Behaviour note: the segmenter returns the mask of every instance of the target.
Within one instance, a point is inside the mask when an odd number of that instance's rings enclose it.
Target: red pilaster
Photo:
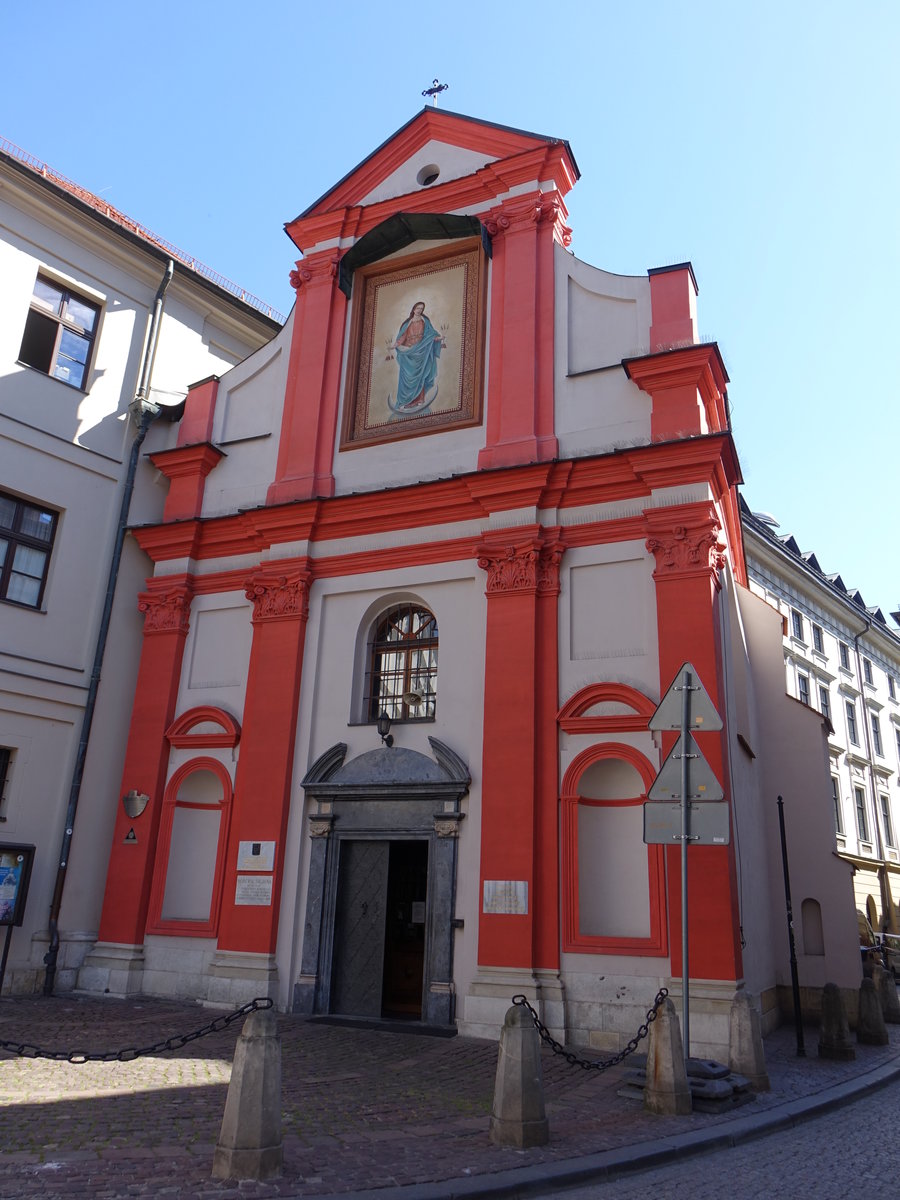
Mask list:
[[[483,469],[546,461],[557,457],[558,445],[554,430],[553,397],[554,299],[553,247],[556,239],[567,243],[571,234],[563,222],[566,210],[560,195],[535,193],[506,202],[482,218],[493,240],[492,285],[490,323],[490,360],[487,403],[486,444],[479,454],[478,467]]]
[[[723,563],[724,544],[720,539],[721,526],[714,505],[699,503],[645,512],[649,537],[646,545],[657,561],[654,576],[657,601],[661,692],[668,688],[684,661],[691,661],[723,719],[725,695],[719,654],[718,573]],[[742,975],[734,841],[727,847],[692,847],[689,851],[689,946],[691,975],[696,978],[738,980]],[[673,976],[681,974],[681,908],[680,849],[668,849],[668,902]],[[728,781],[723,763],[723,734],[697,734],[698,745],[718,778],[727,787]],[[676,735],[668,735],[664,749],[668,752]]]
[[[308,614],[309,571],[306,562],[267,567],[250,577],[245,592],[254,605],[252,646],[242,726],[241,750],[236,776],[229,844],[227,852],[218,943],[219,949],[274,954],[282,876],[304,641]],[[275,842],[276,848],[271,905],[235,905],[239,842]]]
[[[302,259],[290,276],[297,293],[288,373],[275,479],[268,489],[268,504],[334,495],[333,461],[337,431],[340,374],[346,306],[346,300],[338,285],[338,258],[334,251],[327,251]]]
[[[691,264],[687,262],[673,266],[652,269],[648,272],[651,295],[651,314],[650,347],[652,352],[689,345],[697,342],[696,307],[697,287]]]
[[[478,962],[489,966],[553,968],[558,962],[557,802],[558,788],[555,751],[556,657],[556,598],[561,547],[556,538],[546,544],[538,527],[495,534],[478,548],[478,563],[487,573],[487,610],[481,848],[481,910],[485,880],[527,884],[527,913],[484,913],[480,914]]]
[[[151,463],[169,480],[169,489],[163,513],[163,523],[195,518],[201,515],[206,477],[225,455],[223,451],[207,443],[192,445],[180,445],[171,450],[158,452],[150,456]]]
[[[189,386],[183,418],[179,424],[177,446],[185,446],[208,442],[212,439],[213,424],[219,379],[214,375]]]
[[[654,442],[670,441],[728,429],[726,394],[728,378],[716,343],[706,343],[623,361],[623,365],[629,378],[652,397],[651,437]]]
[[[99,933],[99,941],[138,945],[143,943],[168,761],[169,747],[165,734],[174,717],[191,601],[191,582],[189,577],[150,579],[147,591],[139,597],[139,609],[145,615],[144,636],[120,795],[132,790],[149,795],[149,804],[138,818],[128,818],[120,802],[116,807],[116,818]],[[133,829],[136,841],[124,841]]]

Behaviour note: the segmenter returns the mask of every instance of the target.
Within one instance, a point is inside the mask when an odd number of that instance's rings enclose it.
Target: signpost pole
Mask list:
[[[691,672],[684,670],[682,678],[682,729],[681,796],[682,818],[681,841],[681,894],[682,916],[682,967],[684,1056],[686,1060],[690,1058],[689,980],[688,917],[688,858],[690,805],[689,776],[690,699],[693,680]]]

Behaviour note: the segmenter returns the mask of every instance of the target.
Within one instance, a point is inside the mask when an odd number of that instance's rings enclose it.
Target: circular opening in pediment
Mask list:
[[[431,185],[436,182],[440,174],[440,169],[437,165],[432,163],[422,167],[417,174],[417,181],[421,186],[426,187]]]

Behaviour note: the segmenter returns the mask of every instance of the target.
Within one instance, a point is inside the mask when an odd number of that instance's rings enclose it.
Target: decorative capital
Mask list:
[[[495,547],[481,546],[478,553],[478,566],[486,572],[488,576],[486,594],[535,591],[537,587],[538,563],[540,552],[538,545],[523,546],[508,545]]]
[[[537,221],[553,224],[553,232],[556,239],[560,241],[563,246],[567,247],[571,244],[572,236],[572,229],[565,224],[565,218],[568,214],[564,204],[559,196],[550,196],[539,203]]]
[[[144,634],[178,633],[183,636],[188,633],[191,599],[191,590],[186,584],[140,593],[138,599],[138,609],[144,616]]]
[[[309,572],[297,571],[277,574],[261,571],[251,576],[245,583],[245,595],[254,604],[253,622],[278,619],[295,619],[306,620],[308,614]]]
[[[453,813],[434,815],[434,828],[436,836],[441,839],[454,839],[459,837],[459,827],[461,822],[464,818],[466,814],[459,812]]]
[[[331,835],[334,819],[333,815],[312,814],[309,818],[309,836],[312,838],[326,838]]]
[[[711,520],[701,525],[690,526],[683,524],[676,525],[669,531],[652,536],[646,541],[646,547],[656,558],[656,576],[705,572],[718,572],[725,564],[725,544],[720,540],[721,529],[717,521]]]
[[[559,566],[565,549],[561,541],[557,540],[542,545],[538,540],[517,544],[495,545],[484,544],[478,548],[478,566],[487,572],[488,578],[486,590],[487,594],[515,592],[556,593],[559,589]]]
[[[333,281],[337,276],[339,268],[340,258],[329,252],[311,256],[298,261],[289,276],[290,285],[298,291],[305,286],[312,286],[318,283]]]
[[[568,213],[559,194],[534,194],[505,202],[485,216],[483,223],[492,238],[511,232],[523,231],[543,223],[553,225],[554,236],[567,247],[571,241],[571,229],[563,222]]]

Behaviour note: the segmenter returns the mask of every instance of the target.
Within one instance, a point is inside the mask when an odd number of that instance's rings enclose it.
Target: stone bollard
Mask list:
[[[549,1127],[545,1111],[542,1076],[540,1039],[528,1010],[520,1005],[513,1005],[507,1011],[501,1032],[493,1107],[490,1122],[490,1140],[496,1144],[523,1148],[546,1144],[549,1140]]]
[[[876,965],[873,970],[873,979],[878,993],[885,1022],[891,1024],[900,1024],[900,999],[898,995],[897,986],[892,972]]]
[[[281,1046],[274,1010],[256,1010],[246,1020],[237,1043],[221,1129],[214,1156],[212,1177],[222,1179],[268,1179],[282,1174],[281,1073]]]
[[[873,978],[864,978],[861,983],[859,993],[859,1007],[857,1023],[857,1042],[861,1044],[876,1045],[887,1045],[889,1040],[879,996]]]
[[[742,990],[735,993],[730,1013],[729,1066],[732,1072],[745,1076],[755,1091],[768,1091],[770,1087],[766,1066],[759,1016],[748,993]]]
[[[650,1024],[644,1100],[644,1109],[658,1115],[682,1115],[692,1113],[692,1100],[686,1072],[680,1027],[675,1007],[671,999],[667,997],[658,1010],[655,1021]]]
[[[822,995],[822,1013],[818,1049],[819,1056],[828,1059],[846,1061],[855,1059],[856,1053],[850,1038],[849,1026],[843,998],[839,987],[833,983],[825,983]]]

